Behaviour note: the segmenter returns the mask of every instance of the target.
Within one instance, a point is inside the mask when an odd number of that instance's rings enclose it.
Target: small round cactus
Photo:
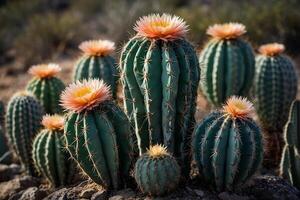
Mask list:
[[[61,113],[62,109],[60,105],[59,104],[59,97],[62,91],[64,90],[65,86],[63,82],[55,76],[55,75],[61,71],[61,69],[58,65],[54,64],[40,64],[42,65],[37,65],[33,66],[29,69],[29,73],[35,77],[27,84],[27,90],[33,93],[40,102],[44,108],[46,113],[50,114]]]
[[[83,42],[79,45],[79,49],[83,52],[83,55],[77,62],[74,69],[73,78],[74,81],[92,78],[96,78],[104,80],[105,83],[109,85],[112,91],[114,96],[116,95],[117,87],[118,73],[115,60],[110,55],[115,49],[114,42],[107,40],[92,40]]]
[[[135,174],[134,172],[135,179],[141,191],[147,194],[155,196],[161,196],[169,193],[177,188],[180,178],[180,169],[175,158],[174,158],[168,153],[166,148],[160,145],[154,145],[149,148],[149,150],[138,159],[135,165]]]
[[[214,186],[219,191],[228,190],[232,190],[237,186],[239,186],[247,181],[258,169],[262,163],[263,155],[263,151],[262,136],[260,130],[256,124],[251,118],[253,107],[251,103],[244,98],[236,97],[231,97],[221,111],[216,111],[207,116],[196,128],[193,143],[193,151],[200,173],[208,183]]]
[[[39,132],[33,141],[32,156],[36,170],[40,174],[47,178],[47,179],[54,187],[66,185],[72,183],[76,166],[70,158],[69,154],[65,149],[65,143],[63,135],[64,117],[57,115],[44,115],[42,122],[44,129]]]
[[[66,147],[83,171],[96,183],[101,185],[106,188],[112,189],[117,189],[125,185],[129,176],[129,171],[132,164],[133,148],[133,136],[131,131],[129,121],[125,114],[111,99],[111,93],[108,87],[103,80],[93,79],[78,81],[70,85],[61,95],[61,101],[64,108],[69,111],[68,116],[66,120],[64,129],[66,141]]]
[[[217,24],[209,27],[207,31],[208,36],[209,35],[213,37],[207,44],[201,53],[199,59],[200,66],[202,74],[200,81],[200,84],[202,91],[210,103],[215,106],[219,106],[225,103],[226,99],[233,95],[247,96],[251,86],[252,86],[255,72],[255,67],[254,54],[252,48],[248,43],[241,39],[241,36],[246,33],[246,29],[244,25],[237,23],[228,23],[226,24]]]
[[[32,147],[32,141],[40,129],[41,127],[41,122],[43,114],[43,108],[40,104],[38,100],[30,93],[26,91],[22,91],[15,94],[10,100],[7,107],[6,118],[6,128],[9,139],[18,157],[28,173],[32,175],[35,175],[34,165],[31,157]]]

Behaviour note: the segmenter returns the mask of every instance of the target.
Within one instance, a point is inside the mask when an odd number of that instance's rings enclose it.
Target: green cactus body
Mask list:
[[[76,166],[70,158],[69,154],[65,148],[65,142],[62,129],[59,129],[62,127],[47,127],[40,132],[39,132],[33,141],[32,157],[34,162],[35,168],[37,172],[47,178],[53,187],[62,186],[72,183],[74,177]],[[55,116],[45,116],[43,120],[51,118],[55,120]],[[62,119],[61,125],[63,126],[63,118],[58,116],[58,120]]]
[[[200,81],[201,90],[211,104],[215,106],[219,106],[225,103],[226,99],[233,95],[247,96],[253,82],[255,71],[254,53],[250,45],[239,37],[220,38],[213,35],[213,37],[202,51],[199,57],[199,61],[202,74]]]
[[[197,87],[200,77],[200,70],[198,64],[197,56],[192,46],[183,37],[175,38],[171,40],[162,37],[153,39],[146,36],[140,36],[138,31],[138,35],[132,38],[123,49],[121,54],[120,65],[122,72],[122,78],[125,110],[127,115],[130,119],[134,126],[140,153],[145,152],[149,145],[162,144],[168,148],[168,151],[178,159],[182,165],[183,170],[187,175],[189,171],[190,149],[190,140],[194,125],[195,120],[194,115],[196,107]],[[159,20],[163,20],[164,15],[160,16],[154,15]]]
[[[292,184],[298,188],[300,188],[300,128],[299,124],[300,116],[300,100],[296,100],[292,103],[289,118],[284,130],[285,141],[286,143],[283,151],[280,169],[280,175],[289,180],[291,184]]]
[[[31,157],[32,146],[32,141],[35,136],[38,132],[41,126],[41,121],[43,113],[43,108],[37,100],[33,96],[26,92],[20,92],[13,96],[9,102],[7,109],[6,118],[6,126],[7,134],[12,145],[18,157],[28,173],[34,175],[35,173],[33,163]]]
[[[115,98],[116,96],[117,88],[118,72],[116,64],[114,58],[107,54],[114,50],[114,46],[113,49],[106,49],[108,52],[103,52],[105,49],[101,48],[100,48],[103,41],[90,41],[84,42],[80,45],[80,49],[85,53],[77,62],[74,69],[73,78],[74,81],[92,78],[96,78],[101,79],[111,87],[111,92],[112,90]],[[92,52],[87,50],[93,46],[99,45],[99,49],[96,49]]]
[[[180,169],[175,158],[168,154],[162,146],[157,145],[150,148],[148,152],[142,155],[137,161],[135,165],[135,171],[134,173],[135,179],[141,191],[147,194],[155,196],[160,196],[165,195],[177,188],[180,178]],[[152,148],[158,149],[163,152],[156,152],[152,155],[154,150]]]
[[[263,157],[263,150],[262,137],[259,128],[251,118],[246,115],[242,116],[238,114],[231,113],[225,110],[223,111],[216,111],[207,116],[196,128],[193,143],[193,150],[196,162],[199,169],[200,173],[208,183],[215,187],[219,191],[228,190],[232,190],[237,186],[239,186],[244,183],[257,171],[261,164]],[[234,104],[230,106],[235,110],[239,110],[240,103]],[[241,102],[241,99],[236,100]]]
[[[7,142],[5,135],[4,126],[4,120],[5,110],[4,105],[2,101],[0,101],[0,163],[5,163],[7,155],[9,154],[9,150]]]
[[[61,97],[62,104],[66,109],[70,111],[66,120],[64,129],[67,148],[71,155],[77,162],[83,171],[95,182],[107,188],[116,189],[125,186],[126,182],[129,177],[129,171],[132,164],[132,157],[134,153],[132,133],[130,128],[130,124],[128,119],[124,112],[114,103],[110,101],[110,94],[109,87],[105,84],[103,80],[92,79],[90,80],[84,80],[81,82],[77,82],[67,88]],[[81,104],[75,108],[77,101]]]
[[[59,79],[53,76],[60,71],[60,69],[57,65],[51,64],[47,65],[45,65],[33,66],[29,72],[35,76],[27,85],[26,89],[35,95],[36,97],[44,108],[45,112],[49,114],[62,113],[62,108],[59,103],[59,98],[62,91],[64,90],[65,86],[63,82]],[[48,70],[53,70],[53,73],[47,74],[49,75],[39,74],[40,71],[45,71]]]
[[[266,55],[259,55],[256,60],[256,65],[257,71],[255,81],[255,91],[256,97],[255,104],[258,116],[262,124],[263,128],[270,132],[281,132],[288,118],[289,109],[292,102],[295,98],[297,93],[297,76],[294,68],[292,62],[288,58],[281,55],[276,55],[272,56]]]

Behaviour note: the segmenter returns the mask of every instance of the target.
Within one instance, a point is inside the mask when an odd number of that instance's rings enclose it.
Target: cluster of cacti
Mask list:
[[[274,43],[261,46],[259,50],[260,54],[257,56],[256,63],[257,72],[256,74],[254,87],[255,95],[255,105],[259,119],[262,125],[266,139],[266,147],[265,166],[278,166],[282,154],[283,142],[283,137],[282,133],[284,125],[288,118],[289,109],[292,102],[295,99],[297,91],[297,76],[292,62],[285,56],[281,54],[284,50],[284,46],[280,44]]]
[[[9,153],[9,150],[6,139],[4,133],[5,135],[4,126],[4,121],[5,109],[4,105],[2,101],[0,101],[0,163],[5,163],[7,157]]]
[[[114,43],[110,41],[106,40],[94,40],[92,41],[86,41],[81,43],[79,47],[82,51],[83,55],[77,62],[74,69],[73,81],[93,78],[103,79],[105,83],[109,85],[115,97],[117,90],[117,85],[118,73],[115,60],[109,55],[115,50]]]
[[[43,108],[35,97],[31,94],[25,91],[15,94],[10,100],[7,107],[6,118],[6,131],[13,149],[29,174],[35,174],[33,163],[31,156],[32,148],[32,141],[35,136],[38,132],[41,126],[41,122],[43,113]]]
[[[255,64],[253,51],[250,45],[239,37],[246,32],[245,26],[237,23],[229,23],[227,24],[217,24],[208,28],[207,32],[212,38],[207,44],[199,56],[199,60],[201,71],[201,77],[200,84],[202,91],[211,104],[215,106],[219,106],[227,100],[230,96],[234,95],[247,96],[252,85],[255,72]]]
[[[154,145],[149,148],[149,150],[138,159],[135,165],[134,176],[137,183],[142,192],[155,196],[159,196],[164,195],[176,189],[180,179],[180,169],[175,158],[168,153],[166,148],[160,145]]]
[[[35,168],[37,172],[47,178],[50,183],[54,186],[59,186],[66,185],[72,183],[73,178],[76,170],[76,166],[70,158],[69,154],[65,148],[65,142],[63,133],[64,119],[62,116],[56,115],[47,115],[43,117],[42,123],[45,128],[39,132],[33,141],[32,148],[32,156],[34,163]]]
[[[290,110],[289,118],[284,130],[284,132],[285,142],[286,142],[282,156],[280,171],[280,175],[289,180],[291,184],[292,184],[298,188],[300,188],[300,102],[299,100],[295,100],[292,104]]]
[[[134,125],[138,143],[141,155],[150,145],[161,144],[167,147],[168,151],[179,160],[184,173],[188,175],[190,162],[190,140],[193,129],[197,90],[200,74],[196,53],[190,43],[184,38],[187,31],[187,26],[181,18],[174,16],[164,14],[162,15],[152,15],[141,18],[136,24],[135,29],[137,33],[125,46],[121,54],[120,66],[122,71],[121,80],[122,78],[124,93],[124,104],[125,110]]]
[[[112,188],[116,189],[123,186],[124,181],[129,177],[129,171],[132,164],[132,158],[133,150],[130,126],[128,119],[121,109],[116,105],[110,101],[111,95],[109,87],[101,80],[93,79],[74,82],[62,93],[61,100],[63,107],[69,111],[64,127],[66,142],[66,147],[72,156],[77,162],[82,170],[95,182],[107,188]]]
[[[58,65],[54,64],[42,64],[40,65],[36,65],[31,67],[29,71],[29,73],[33,75],[34,77],[27,85],[27,90],[34,94],[44,108],[45,112],[50,114],[61,113],[62,109],[60,105],[59,104],[59,98],[62,91],[65,87],[64,83],[54,75],[61,71],[61,69]]]
[[[218,191],[227,190],[232,190],[236,187],[246,182],[258,169],[262,163],[263,155],[263,149],[262,136],[259,128],[250,116],[253,111],[253,105],[244,98],[231,97],[227,102],[222,111],[213,112],[209,115],[199,124],[195,130],[193,145],[193,149],[195,157],[200,173],[208,183],[216,187]]]

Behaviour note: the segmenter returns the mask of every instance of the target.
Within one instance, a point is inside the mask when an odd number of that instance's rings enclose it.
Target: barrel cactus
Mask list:
[[[165,14],[161,15],[155,14],[140,18],[137,22],[135,28],[137,33],[125,46],[121,54],[120,66],[122,71],[121,77],[123,85],[125,111],[134,125],[141,154],[151,145],[162,144],[167,147],[168,151],[186,165],[183,170],[188,173],[188,169],[190,157],[190,140],[195,121],[194,116],[196,104],[197,88],[200,76],[200,70],[198,65],[197,56],[192,45],[185,38],[187,31],[187,25],[181,18]]]
[[[65,124],[64,129],[66,141],[66,146],[71,155],[77,162],[84,172],[95,182],[106,188],[111,188],[116,189],[123,186],[126,182],[129,175],[129,170],[132,163],[133,146],[132,141],[132,135],[128,119],[125,114],[114,102],[110,101],[111,95],[109,88],[102,80],[91,79],[89,80],[77,81],[66,88],[61,97],[61,101],[64,108],[69,111]]]
[[[300,126],[297,125],[300,121],[300,100],[296,100],[292,103],[291,107],[288,121],[285,127],[284,131],[285,141],[285,145],[281,162],[280,171],[281,176],[282,176],[290,181],[290,183],[300,189]]]
[[[44,108],[46,113],[51,114],[59,113],[62,112],[62,108],[59,104],[59,97],[62,91],[64,90],[65,86],[63,82],[55,76],[55,75],[61,71],[61,69],[58,65],[54,64],[40,64],[42,65],[37,65],[33,66],[29,69],[29,73],[35,77],[27,84],[27,90],[34,94],[36,97],[40,102]]]
[[[259,48],[260,55],[257,56],[256,63],[257,72],[256,73],[254,88],[256,96],[255,105],[259,119],[262,125],[266,139],[266,147],[265,166],[275,167],[278,166],[281,158],[283,145],[283,138],[282,136],[283,128],[288,118],[289,109],[292,102],[295,99],[297,91],[297,76],[293,64],[287,57],[282,55],[284,48],[283,44],[273,43],[271,44],[264,45]]]
[[[79,45],[79,49],[83,52],[83,55],[77,62],[74,69],[73,77],[73,81],[86,79],[91,78],[97,78],[101,79],[110,86],[115,96],[116,95],[117,87],[118,73],[115,60],[110,55],[115,49],[114,42],[107,40],[92,40],[83,42]]]
[[[246,182],[258,169],[262,163],[263,155],[263,151],[262,136],[259,128],[250,116],[253,111],[253,105],[244,98],[238,97],[231,97],[221,111],[217,111],[213,112],[209,115],[199,124],[195,130],[193,145],[193,150],[196,162],[199,169],[200,173],[208,183],[215,187],[219,191],[230,190]]]
[[[210,40],[202,51],[199,57],[199,61],[202,74],[200,82],[201,90],[211,104],[215,106],[221,106],[231,95],[247,96],[253,82],[255,71],[255,61],[253,51],[250,45],[240,37],[247,31],[244,25],[237,23],[228,23],[226,24],[218,24],[211,26],[207,29],[207,34],[213,37]]]
[[[32,141],[35,136],[38,132],[41,126],[41,122],[43,113],[43,108],[35,97],[31,94],[26,91],[22,91],[15,94],[10,100],[8,104],[6,115],[6,129],[10,142],[18,157],[28,173],[35,176],[35,172],[33,162],[31,158],[32,146]]]
[[[161,196],[166,194],[172,191],[177,188],[180,178],[180,169],[175,158],[168,153],[166,148],[160,145],[155,145],[151,147],[150,146],[149,150],[138,159],[135,165],[135,171],[134,175],[137,183],[142,192],[155,196]]]
[[[42,124],[45,128],[39,132],[33,141],[32,154],[34,165],[38,173],[42,175],[47,178],[47,179],[54,187],[66,185],[72,183],[73,178],[75,173],[75,166],[71,159],[69,154],[65,148],[65,143],[63,134],[64,118],[58,115],[46,115],[43,117]]]

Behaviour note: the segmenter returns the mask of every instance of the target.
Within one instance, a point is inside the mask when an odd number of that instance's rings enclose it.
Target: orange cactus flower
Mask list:
[[[164,156],[169,155],[169,153],[167,151],[166,147],[165,147],[162,145],[156,144],[158,145],[151,146],[147,151],[147,153],[150,157],[155,158],[163,157]]]
[[[183,19],[177,16],[173,16],[168,14],[163,14],[161,15],[157,14],[154,14],[146,16],[140,18],[136,23],[134,30],[137,31],[137,36],[140,37],[145,37],[145,38],[158,40],[159,39],[166,41],[175,40],[181,38],[183,38],[186,34],[188,30],[188,27]]]
[[[207,29],[206,33],[214,38],[222,40],[223,39],[232,39],[237,38],[246,33],[246,29],[244,25],[239,23],[227,23],[223,24],[216,24],[211,26]]]
[[[105,84],[103,80],[94,79],[90,79],[88,80],[78,81],[72,84],[66,88],[63,92],[61,96],[61,105],[67,110],[75,112],[80,112],[86,110],[90,110],[105,101],[111,99],[111,95],[110,88],[109,86]]]
[[[92,56],[105,56],[111,54],[115,49],[115,43],[111,41],[107,40],[89,40],[91,41],[86,41],[82,42],[79,46],[79,48],[85,55]]]
[[[51,63],[49,64],[43,64],[35,65],[30,68],[28,72],[32,75],[39,78],[49,78],[54,76],[58,74],[61,70],[61,68],[56,64]]]
[[[47,115],[43,116],[42,123],[42,124],[46,129],[53,130],[62,130],[64,125],[64,118],[62,116],[55,114],[57,115]]]
[[[269,43],[271,44],[267,44],[260,46],[259,51],[262,55],[269,56],[275,56],[282,53],[285,49],[285,46],[283,44],[275,43]]]
[[[223,111],[224,113],[229,115],[234,118],[244,118],[251,117],[252,113],[253,115],[254,109],[253,104],[245,98],[241,97],[232,96],[232,97],[228,99],[226,103],[223,107]]]

